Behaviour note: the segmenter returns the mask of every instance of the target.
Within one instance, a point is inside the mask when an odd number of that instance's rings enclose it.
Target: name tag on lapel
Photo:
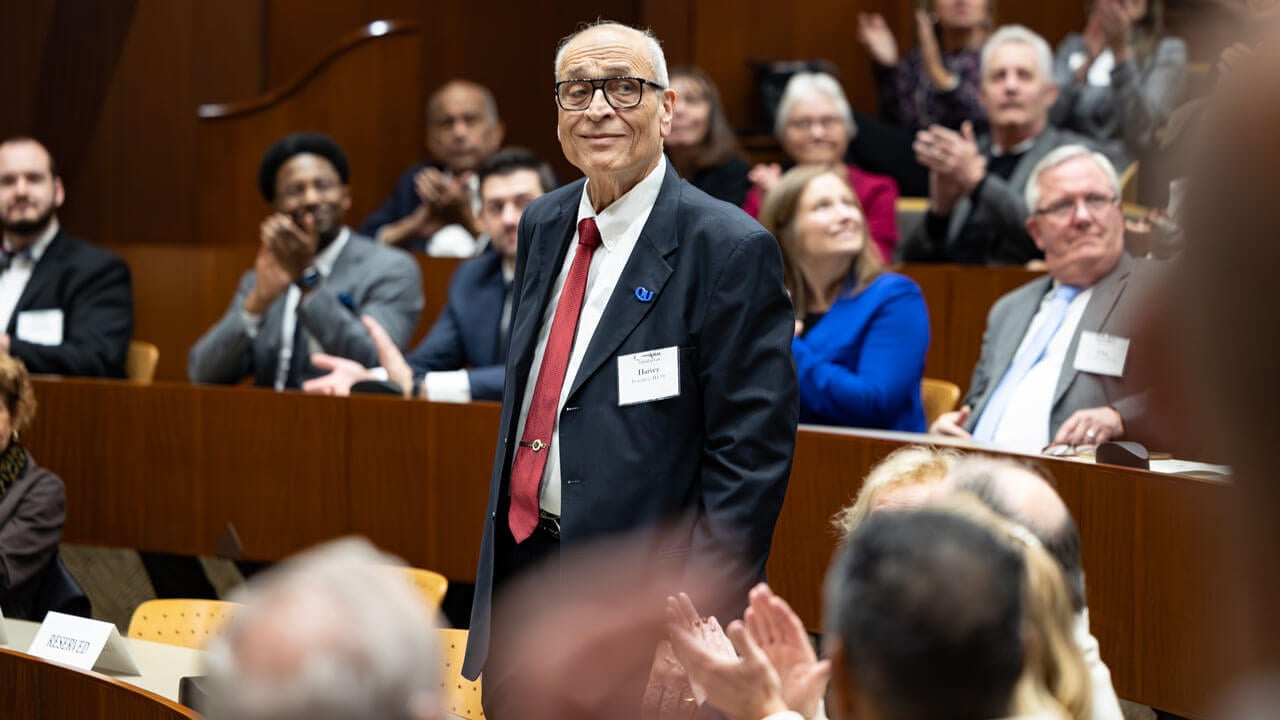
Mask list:
[[[35,344],[50,346],[62,345],[63,339],[64,317],[61,309],[51,309],[20,312],[17,318],[15,335],[17,339]]]
[[[1074,369],[1081,372],[1117,377],[1122,377],[1125,363],[1131,339],[1088,331],[1081,332],[1074,361]]]
[[[680,395],[678,347],[671,346],[617,357],[618,393],[620,406],[650,402]]]

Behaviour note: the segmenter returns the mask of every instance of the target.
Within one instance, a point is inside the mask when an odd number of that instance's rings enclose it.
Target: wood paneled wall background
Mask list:
[[[512,1],[422,0],[30,0],[0,4],[0,27],[4,28],[6,91],[0,106],[0,137],[31,133],[51,145],[69,192],[62,219],[73,232],[105,245],[199,242],[197,202],[204,180],[199,173],[196,109],[199,104],[241,101],[293,80],[319,60],[338,39],[360,25],[380,18],[418,21],[424,29],[419,73],[421,87],[403,87],[417,98],[450,77],[467,76],[493,88],[508,128],[508,143],[527,145],[557,163],[563,180],[577,176],[562,160],[554,135],[554,106],[550,94],[554,46],[581,20],[605,17],[653,27],[665,44],[669,62],[704,66],[720,86],[732,122],[741,129],[754,125],[751,59],[825,58],[836,65],[856,107],[875,110],[866,56],[854,35],[858,11],[884,12],[905,47],[913,45],[912,0],[596,0],[559,0],[548,7]],[[1083,25],[1083,3],[1078,0],[1000,0],[997,19],[1035,27],[1052,42]],[[354,178],[356,195],[372,200],[385,196],[396,177]],[[370,81],[394,84],[402,80],[393,73]],[[420,158],[405,157],[405,168]]]

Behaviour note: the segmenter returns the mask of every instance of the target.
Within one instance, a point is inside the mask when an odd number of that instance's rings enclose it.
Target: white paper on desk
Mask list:
[[[35,344],[50,346],[62,345],[63,339],[64,317],[62,309],[50,309],[21,312],[17,315],[16,330],[15,335],[17,339]]]
[[[1217,474],[1226,477],[1231,476],[1231,467],[1224,465],[1220,465],[1174,459],[1166,459],[1162,460],[1150,460],[1149,469],[1154,472],[1171,474],[1190,473],[1200,473]]]
[[[9,642],[7,636],[7,632],[2,611],[0,611],[0,645],[8,645]]]
[[[50,611],[37,631],[27,652],[35,657],[60,663],[84,670],[101,669],[129,675],[141,675],[114,624]]]

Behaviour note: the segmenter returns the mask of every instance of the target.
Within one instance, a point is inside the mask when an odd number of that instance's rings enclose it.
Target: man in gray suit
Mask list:
[[[359,320],[362,314],[375,318],[401,348],[409,341],[423,306],[420,273],[410,255],[351,232],[342,222],[350,206],[348,162],[344,152],[330,137],[311,133],[295,133],[275,143],[263,157],[258,180],[261,193],[277,210],[261,223],[261,241],[254,268],[246,272],[225,316],[195,344],[189,355],[189,377],[196,383],[234,384],[252,373],[256,385],[278,389],[298,388],[303,380],[320,374],[308,361],[314,351],[344,357],[368,365],[376,364],[378,351]]]
[[[991,134],[976,139],[969,122],[958,132],[936,125],[918,133],[913,147],[918,161],[930,170],[929,212],[897,248],[900,259],[912,262],[947,262],[977,264],[1024,264],[1042,256],[1023,227],[1027,215],[1021,197],[1033,166],[1052,149],[1071,143],[1083,143],[1085,139],[1049,126],[1048,113],[1058,94],[1052,73],[1052,54],[1046,40],[1023,26],[1004,26],[994,33],[983,48],[979,100],[989,116]]]
[[[1155,264],[1126,256],[1123,245],[1123,223],[1117,174],[1106,157],[1077,144],[1051,151],[1033,168],[1026,192],[1027,230],[1044,255],[1048,273],[1000,298],[990,312],[982,349],[963,408],[939,417],[930,432],[973,438],[1007,448],[1038,451],[1051,442],[1071,445],[1092,444],[1132,436],[1143,419],[1146,402],[1145,384],[1125,362],[1142,308],[1142,298],[1156,280]]]

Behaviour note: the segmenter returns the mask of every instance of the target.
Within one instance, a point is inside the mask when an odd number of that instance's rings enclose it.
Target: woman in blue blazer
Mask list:
[[[919,432],[926,430],[920,392],[929,335],[928,314],[921,291],[911,279],[886,271],[870,238],[863,210],[843,174],[827,166],[798,166],[785,174],[764,198],[759,220],[778,238],[784,257],[785,279],[795,307],[797,331],[792,346],[799,377],[801,422]]]

